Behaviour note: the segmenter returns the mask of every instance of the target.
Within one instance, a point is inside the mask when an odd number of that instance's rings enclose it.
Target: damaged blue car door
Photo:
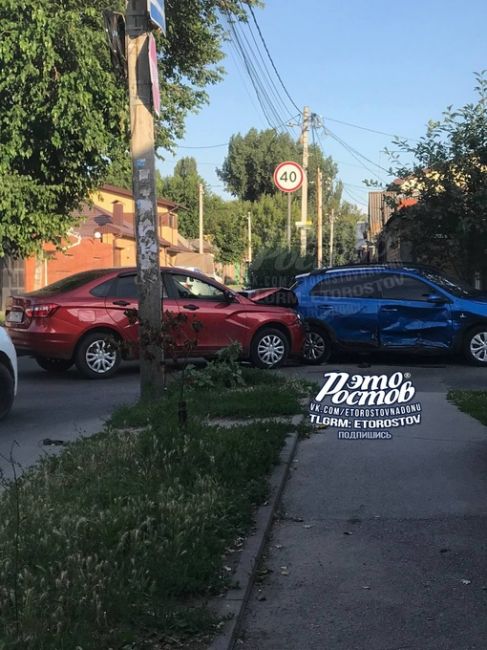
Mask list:
[[[379,347],[386,349],[443,350],[447,351],[451,349],[453,344],[453,334],[451,304],[451,299],[435,286],[410,275],[399,273],[388,273],[383,275],[380,282],[381,290],[378,313]]]

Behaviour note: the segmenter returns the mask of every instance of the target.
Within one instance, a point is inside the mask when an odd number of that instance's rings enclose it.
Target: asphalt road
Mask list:
[[[139,384],[138,363],[124,363],[116,376],[106,381],[91,381],[81,378],[75,367],[62,375],[52,375],[42,370],[31,358],[21,357],[19,361],[19,390],[13,410],[9,418],[0,424],[0,455],[8,457],[13,444],[16,460],[24,466],[32,464],[41,454],[51,452],[56,448],[42,444],[45,439],[58,440],[69,440],[99,431],[112,411],[120,405],[135,402],[138,396]],[[475,388],[487,388],[487,369],[468,366],[458,361],[446,361],[439,359],[402,357],[387,358],[373,357],[371,368],[376,372],[395,367],[408,369],[413,372],[422,390],[446,390],[450,387]],[[282,372],[306,376],[319,382],[322,374],[328,366],[301,366],[291,365]],[[341,369],[358,368],[358,358],[341,359],[335,366]],[[0,469],[9,465],[0,457]]]
[[[44,440],[71,440],[80,436],[92,434],[101,430],[106,419],[117,406],[136,401],[138,396],[139,380],[138,367],[136,363],[124,363],[118,374],[110,380],[92,381],[83,379],[74,368],[60,375],[52,375],[42,370],[35,361],[27,357],[21,357],[18,362],[19,370],[19,379],[18,392],[13,409],[8,419],[0,423],[0,467],[9,474],[7,459],[12,449],[16,461],[25,467],[33,463],[40,455],[54,451],[56,447],[42,444]]]
[[[268,570],[263,581],[254,588],[245,614],[241,639],[235,647],[244,650],[417,650],[485,650],[487,642],[487,428],[445,400],[447,388],[487,389],[487,369],[471,368],[462,364],[399,359],[385,366],[378,359],[369,367],[359,368],[362,374],[380,374],[397,370],[409,371],[417,391],[415,400],[422,402],[423,418],[420,425],[395,431],[392,440],[338,440],[336,429],[319,430],[300,444],[262,567]],[[297,374],[318,381],[325,368],[286,368],[286,374]],[[343,362],[333,366],[338,370],[358,371],[357,365]]]

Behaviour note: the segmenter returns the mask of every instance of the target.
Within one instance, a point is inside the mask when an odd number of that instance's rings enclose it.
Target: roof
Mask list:
[[[99,190],[109,192],[120,195],[125,197],[134,198],[133,194],[130,190],[116,186],[108,184],[104,184]],[[162,207],[166,207],[172,210],[176,210],[184,206],[164,198],[157,198],[157,204]]]

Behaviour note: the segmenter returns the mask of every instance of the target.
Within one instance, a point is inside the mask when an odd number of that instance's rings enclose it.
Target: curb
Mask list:
[[[213,609],[218,617],[228,619],[217,637],[212,641],[207,650],[232,650],[236,640],[242,622],[244,610],[249,600],[252,589],[254,585],[256,574],[273,522],[273,518],[281,497],[288,475],[289,469],[297,448],[298,436],[297,432],[293,432],[287,438],[280,455],[280,462],[273,472],[269,480],[270,490],[271,495],[266,505],[259,507],[255,519],[255,532],[245,540],[236,570],[232,577],[239,586],[235,589],[230,589]],[[291,425],[295,427],[302,421],[303,416],[299,415],[292,418]]]

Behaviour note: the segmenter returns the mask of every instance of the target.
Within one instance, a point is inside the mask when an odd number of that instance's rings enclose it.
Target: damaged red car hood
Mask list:
[[[298,304],[297,298],[294,292],[290,289],[278,287],[271,287],[267,288],[262,288],[251,290],[243,290],[238,293],[258,304],[273,305],[282,307],[295,308]]]

